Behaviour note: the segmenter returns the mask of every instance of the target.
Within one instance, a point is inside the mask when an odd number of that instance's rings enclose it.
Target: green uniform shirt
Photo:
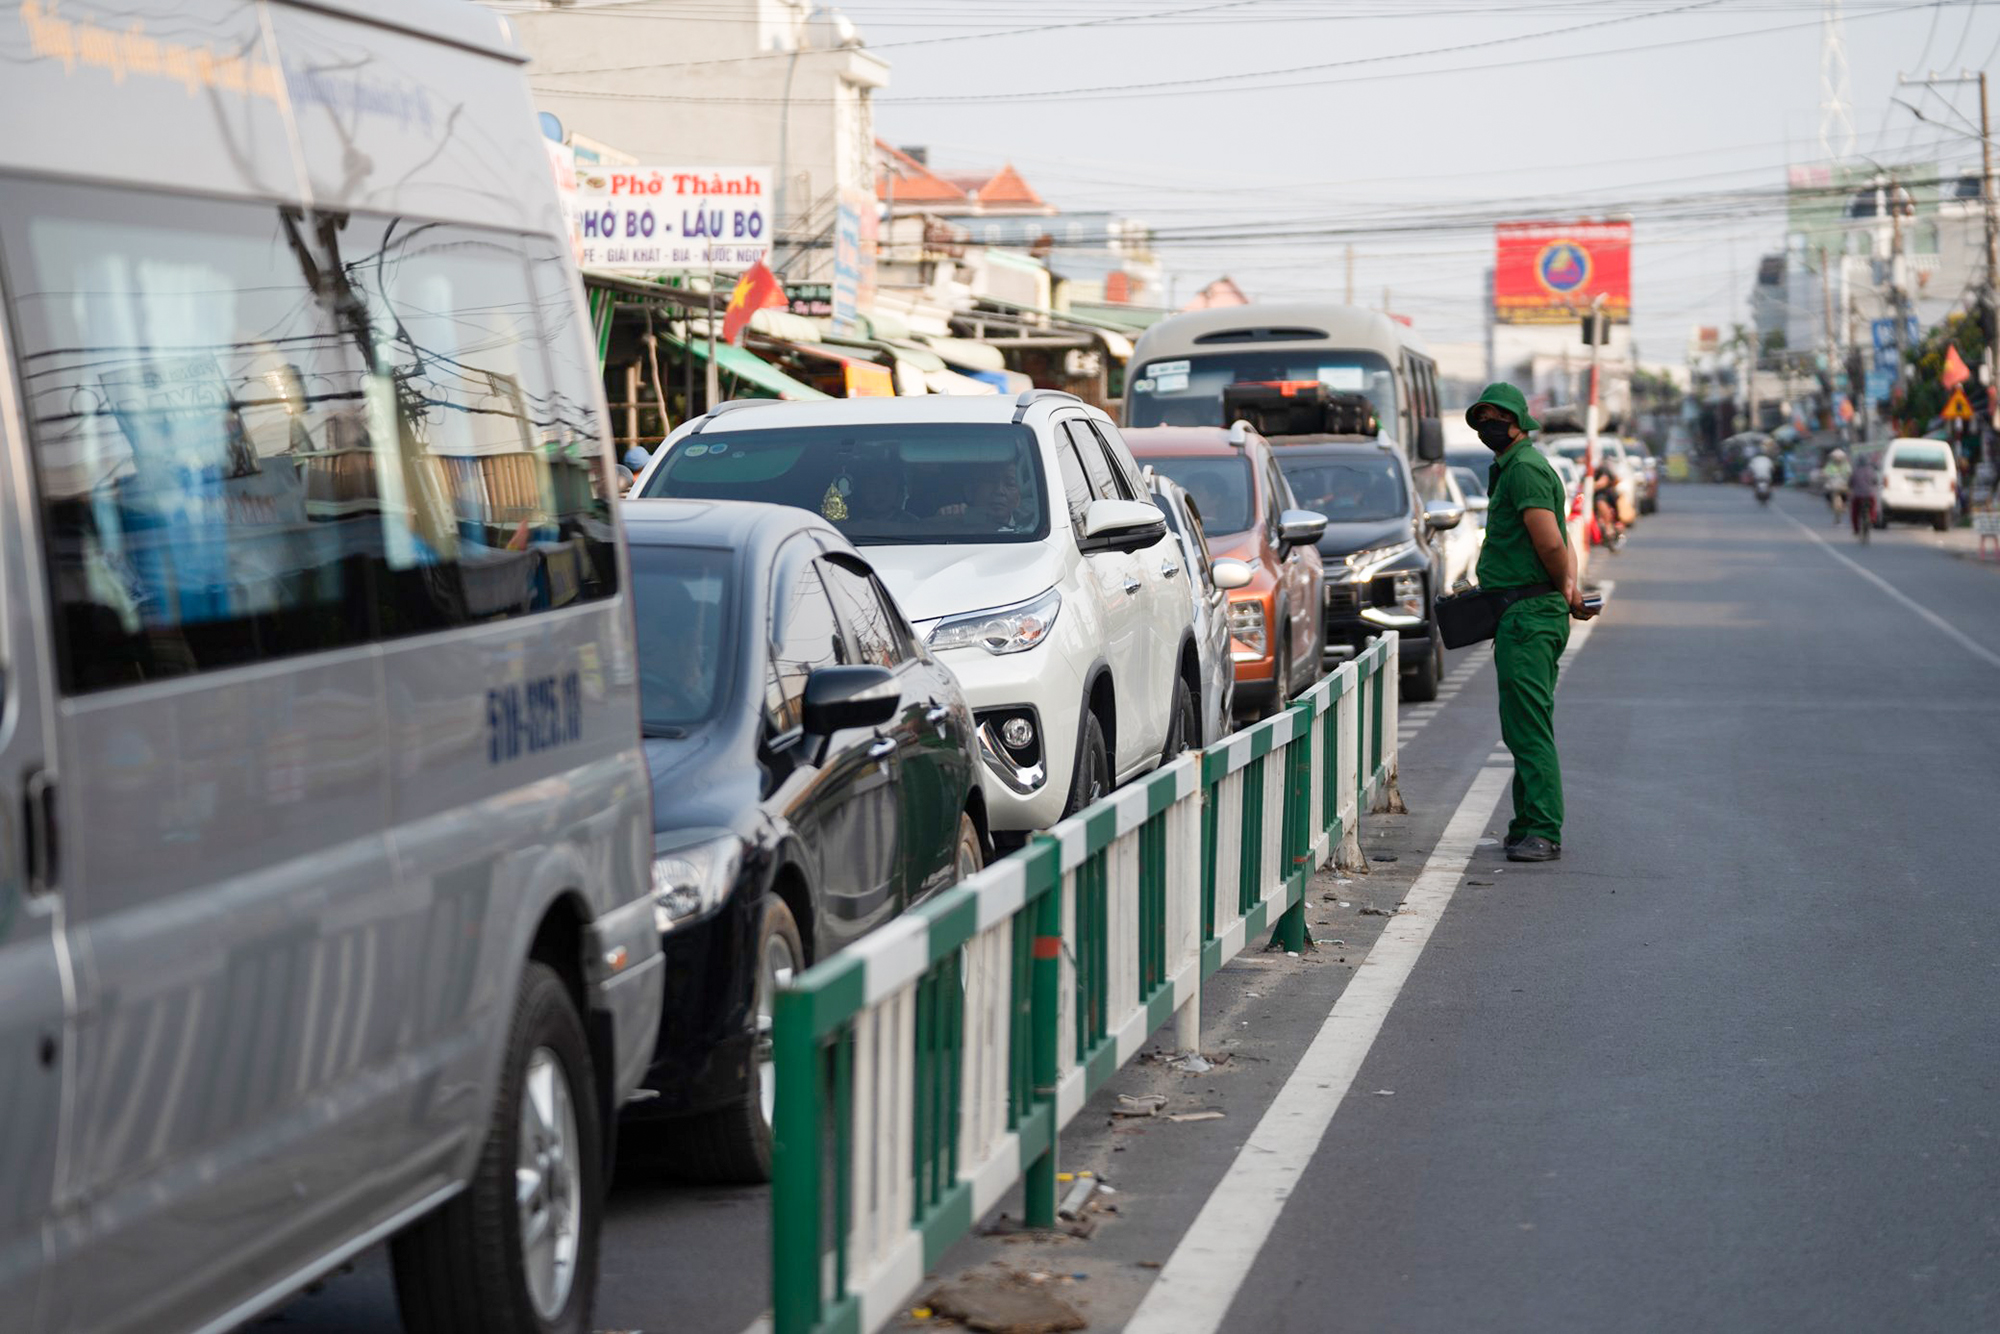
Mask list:
[[[1566,518],[1567,494],[1561,479],[1551,463],[1524,437],[1501,453],[1489,471],[1489,506],[1484,543],[1477,567],[1477,581],[1482,588],[1501,590],[1554,582],[1535,549],[1524,522],[1523,511],[1536,508],[1550,510],[1556,517],[1566,547],[1569,539]]]

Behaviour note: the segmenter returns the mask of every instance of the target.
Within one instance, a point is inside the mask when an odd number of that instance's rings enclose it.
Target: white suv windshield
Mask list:
[[[1048,536],[1046,489],[1033,430],[1025,425],[986,423],[916,423],[805,427],[729,432],[710,429],[682,441],[648,480],[645,496],[755,501],[791,505],[826,517],[857,546],[1032,542]]]

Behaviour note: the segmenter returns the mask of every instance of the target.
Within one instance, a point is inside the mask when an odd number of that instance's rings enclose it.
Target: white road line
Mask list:
[[[1218,1329],[1366,1057],[1382,1025],[1449,902],[1510,781],[1509,768],[1482,768],[1451,818],[1417,881],[1336,1003],[1317,1035],[1181,1241],[1126,1327],[1135,1334],[1203,1334]]]
[[[1787,520],[1817,543],[1832,557],[1851,570],[1874,584],[1982,660],[1995,667],[2000,667],[2000,655],[1973,640],[1943,618],[1908,596],[1877,574],[1862,566],[1834,547],[1821,535],[1790,514],[1780,511]]]
[[[1462,878],[1482,832],[1493,819],[1512,778],[1511,757],[1503,752],[1479,770],[1406,898],[1334,1006],[1318,1033],[1162,1270],[1126,1328],[1134,1334],[1209,1334],[1219,1328],[1290,1196],[1310,1162],[1389,1013]],[[1589,639],[1598,621],[1575,624],[1558,670],[1567,666]],[[1406,736],[1422,725],[1404,723]],[[1608,602],[1612,584],[1602,586]]]

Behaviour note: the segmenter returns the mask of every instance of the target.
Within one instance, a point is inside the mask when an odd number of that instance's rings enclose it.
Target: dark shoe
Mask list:
[[[1561,855],[1561,845],[1541,836],[1528,836],[1507,849],[1507,860],[1518,862],[1545,862],[1557,860]]]
[[[1503,842],[1504,851],[1511,852],[1520,845],[1523,840],[1524,836],[1520,836],[1508,835]]]

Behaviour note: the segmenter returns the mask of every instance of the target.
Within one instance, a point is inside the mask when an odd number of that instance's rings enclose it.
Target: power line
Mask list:
[[[1268,72],[1256,71],[1196,80],[1162,80],[1138,84],[1108,86],[1103,90],[1062,89],[1025,92],[875,98],[876,105],[903,106],[951,104],[988,104],[1033,101],[1048,103],[1115,100],[1165,96],[1192,96],[1250,92],[1260,93],[1299,88],[1318,89],[1392,79],[1411,79],[1544,64],[1593,60],[1609,56],[1709,44],[1818,26],[1816,20],[1576,53],[1518,57],[1510,60],[1409,71],[1392,71],[1305,82],[1261,82],[1199,87],[1190,84],[1212,84],[1214,79],[1264,80]],[[622,100],[713,105],[787,105],[786,99],[775,97],[723,97],[697,94],[629,93],[542,86],[540,94],[602,100]],[[1509,37],[1422,52],[1391,54],[1286,70],[1327,69],[1498,45],[1682,11],[1696,7],[1691,5],[1523,36]],[[1857,21],[1909,12],[1910,5],[1894,5],[1854,15]],[[792,98],[789,105],[835,105],[840,98]],[[1954,5],[1974,5],[1982,0],[1937,0]],[[1713,4],[1718,0],[1697,0],[1697,5]]]

